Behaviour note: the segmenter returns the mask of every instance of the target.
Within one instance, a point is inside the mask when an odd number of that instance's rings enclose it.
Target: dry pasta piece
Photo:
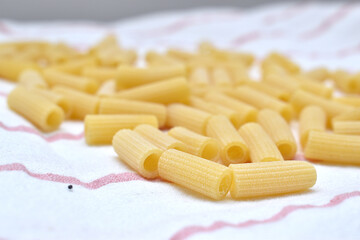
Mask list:
[[[336,86],[341,90],[348,93],[359,93],[360,87],[360,74],[354,75],[342,70],[338,70],[331,74],[331,78],[334,80]]]
[[[210,102],[216,103],[234,110],[240,114],[241,114],[241,119],[240,124],[247,123],[245,122],[255,121],[257,116],[257,109],[250,105],[246,103],[242,102],[238,100],[225,95],[225,94],[214,92],[210,92],[205,95],[205,100],[209,101]]]
[[[210,77],[207,69],[203,67],[197,67],[191,71],[191,73],[189,77],[189,81],[192,85],[201,87],[208,86],[210,83]]]
[[[98,97],[87,94],[83,92],[77,91],[70,88],[58,86],[52,89],[54,92],[62,95],[69,99],[71,104],[70,109],[71,107],[71,113],[70,118],[77,119],[84,119],[87,114],[96,114],[98,111],[99,103],[100,99]]]
[[[97,96],[102,97],[111,96],[115,94],[117,89],[116,85],[116,81],[114,80],[109,80],[104,82],[103,82],[101,86],[99,88],[96,93]]]
[[[300,142],[303,148],[305,147],[308,140],[308,136],[310,131],[319,131],[323,132],[327,130],[326,129],[327,119],[326,114],[323,109],[317,106],[313,106],[311,105],[306,107],[301,111],[299,119],[299,128]]]
[[[187,147],[186,144],[176,139],[156,128],[148,124],[142,124],[137,126],[134,130],[134,131],[138,133],[150,142],[162,150],[175,149],[179,150],[180,151],[187,151]]]
[[[34,93],[21,86],[17,86],[8,96],[7,102],[9,107],[14,111],[18,113],[27,119],[44,132],[48,132],[56,130],[60,125],[64,119],[64,114],[61,108],[55,104],[45,98]]]
[[[332,119],[332,123],[334,124],[334,122],[339,121],[360,121],[360,108],[354,108],[354,109],[347,111],[337,116]]]
[[[171,149],[164,152],[161,156],[158,163],[158,168],[160,177],[184,187],[214,199],[219,200],[225,198],[230,188],[232,180],[232,172],[229,168],[217,163],[186,153],[173,149]]]
[[[191,97],[190,100],[190,105],[195,108],[205,111],[212,114],[219,115],[223,115],[227,117],[235,127],[235,128],[239,128],[242,122],[242,118],[241,114],[232,109],[228,108],[216,103],[207,102],[204,100],[200,98],[196,97]]]
[[[38,67],[35,63],[27,61],[18,60],[12,59],[0,59],[0,77],[9,80],[14,81],[18,81],[19,77],[20,74],[26,69],[37,69]]]
[[[228,87],[232,86],[232,81],[229,74],[225,68],[217,67],[212,70],[211,78],[212,76],[212,81],[213,85],[221,87]]]
[[[295,74],[300,72],[300,70],[301,70],[299,66],[293,62],[288,58],[283,55],[273,52],[275,53],[271,53],[268,57],[268,59],[275,62],[285,69],[288,72],[291,74]]]
[[[81,91],[88,93],[94,93],[96,92],[98,88],[98,84],[95,80],[84,77],[77,76],[73,75],[53,69],[47,69],[43,71],[43,75],[44,77],[50,85],[51,86],[59,85],[69,87]]]
[[[147,64],[153,66],[162,66],[175,65],[182,64],[182,62],[177,60],[174,58],[164,55],[162,55],[153,51],[148,51],[150,52],[147,52],[146,56],[145,56]]]
[[[190,61],[188,60],[194,59],[194,54],[184,51],[176,49],[168,49],[166,55],[179,60],[183,62]]]
[[[251,162],[261,162],[278,161],[282,161],[284,160],[280,152],[275,144],[270,137],[261,126],[257,123],[248,123],[244,125],[239,129],[240,135],[245,141],[249,149]]]
[[[66,117],[70,117],[71,113],[71,104],[69,99],[61,94],[56,93],[52,91],[46,89],[32,88],[29,90],[34,93],[43,97],[59,106],[63,111],[65,116]]]
[[[322,67],[317,67],[319,68],[315,68],[305,73],[306,76],[313,80],[317,81],[322,82],[328,78],[329,78],[329,72],[326,68]]]
[[[182,126],[187,128],[197,133],[205,135],[206,131],[206,126],[208,121],[212,115],[208,113],[198,109],[181,104],[172,104],[167,107],[167,126],[173,127],[178,126]]]
[[[163,80],[176,77],[184,77],[186,73],[185,67],[181,65],[174,65],[170,66],[162,67],[157,67],[141,68],[129,66],[120,66],[118,70],[119,72],[117,79],[118,85],[129,87],[133,87]]]
[[[163,151],[148,141],[139,134],[131,130],[127,129],[124,129],[117,132],[113,138],[112,143],[114,149],[120,159],[131,167],[144,177],[150,179],[158,177],[158,164],[159,158]]]
[[[289,92],[278,88],[272,85],[265,82],[246,81],[244,84],[256,90],[264,93],[271,96],[283,101],[288,101],[290,97],[290,93]]]
[[[111,79],[116,79],[119,75],[119,70],[115,68],[105,67],[93,66],[89,66],[82,69],[82,76],[90,78],[102,83]]]
[[[241,163],[249,161],[249,155],[248,148],[245,142],[231,123],[225,116],[218,115],[210,118],[210,119],[207,125],[207,130],[206,132],[207,136],[212,137],[218,140],[220,144],[221,149],[220,154],[222,162],[227,166],[233,163]]]
[[[92,57],[81,57],[83,58],[79,58],[71,59],[63,63],[55,65],[52,67],[58,71],[65,72],[71,74],[77,75],[81,74],[83,70],[85,67],[94,66],[97,64],[96,61],[96,59]]]
[[[292,93],[298,89],[298,83],[291,78],[290,76],[278,74],[268,74],[262,78],[262,81],[273,86],[283,90],[286,91],[291,94]]]
[[[156,116],[158,120],[160,128],[161,126],[162,128],[165,124],[167,113],[166,107],[162,104],[154,103],[139,101],[122,99],[105,98],[100,100],[99,109],[99,114],[148,114]]]
[[[297,149],[297,145],[295,139],[293,135],[290,127],[283,117],[275,111],[268,109],[264,109],[259,112],[258,117],[258,122],[263,128],[275,143],[278,148],[284,159],[288,160],[293,158],[295,156]]]
[[[261,92],[246,86],[241,86],[232,91],[227,92],[230,96],[235,98],[239,100],[252,105],[257,108],[261,109],[265,108],[269,108],[279,113],[288,121],[290,121],[294,116],[294,112],[291,105]]]
[[[24,86],[30,88],[28,87],[44,88],[48,88],[48,84],[47,83],[42,76],[37,70],[29,69],[25,69],[27,70],[22,71],[19,76],[18,82]]]
[[[280,162],[268,162],[260,163],[238,164],[232,164],[228,167],[233,170],[234,179],[230,191],[232,198],[239,199],[245,198],[266,197],[273,195],[277,195],[303,191],[315,185],[317,178],[316,170],[312,164],[304,161],[282,161]]]
[[[180,78],[175,78],[158,82],[151,83],[144,85],[121,91],[114,96],[118,98],[129,99],[161,103],[166,104],[177,102],[187,103],[189,98],[190,92],[189,85],[185,78],[179,77]]]
[[[341,134],[345,134],[360,135],[360,121],[337,121],[333,122],[333,127],[334,133]]]
[[[227,63],[222,63],[221,66],[222,66],[228,71],[233,83],[234,83],[235,86],[244,84],[244,83],[249,81],[251,80],[249,76],[248,69],[242,64],[238,62],[225,62]]]
[[[295,77],[299,82],[299,88],[322,97],[327,98],[331,98],[333,94],[333,88],[328,87],[321,83],[313,81],[307,77],[302,75],[299,75]]]
[[[301,90],[297,90],[293,95],[291,98],[290,102],[296,111],[299,112],[305,107],[311,105],[315,105],[321,107],[326,113],[329,118],[328,120],[330,120],[334,117],[348,111],[352,109],[352,107],[320,97],[305,91]]]
[[[152,115],[133,115],[121,114],[115,115],[87,115],[85,118],[85,138],[88,145],[111,144],[112,139],[116,132],[122,129],[133,129],[137,126],[141,124],[149,124],[157,128],[158,124],[156,117]]]
[[[334,101],[344,104],[356,107],[360,107],[360,97],[358,96],[344,96],[342,97],[338,97],[333,99]]]
[[[360,164],[360,136],[347,135],[316,131],[310,131],[307,144],[304,151],[306,159],[319,160],[326,162],[336,163],[353,164]]]
[[[168,134],[174,138],[186,144],[188,153],[201,157],[206,159],[215,161],[218,158],[220,149],[219,143],[215,139],[201,135],[182,127],[175,127],[169,130]]]

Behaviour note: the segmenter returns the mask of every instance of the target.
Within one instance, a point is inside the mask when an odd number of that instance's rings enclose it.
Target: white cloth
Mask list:
[[[141,178],[117,158],[111,146],[91,147],[86,145],[83,138],[83,124],[79,122],[64,122],[59,131],[48,134],[40,133],[27,121],[8,109],[5,97],[15,85],[10,82],[0,80],[0,239],[199,239],[360,239],[360,168],[353,166],[339,166],[314,163],[318,174],[317,184],[310,190],[304,193],[261,199],[235,201],[229,197],[222,201],[215,202],[170,183],[159,180],[148,181]],[[359,70],[360,54],[360,5],[355,3],[320,4],[301,2],[300,3],[284,4],[246,10],[234,9],[201,9],[190,11],[157,14],[108,24],[89,22],[54,22],[22,23],[6,20],[0,21],[0,41],[41,39],[51,41],[63,41],[83,50],[95,43],[108,33],[117,33],[124,47],[140,49],[141,54],[150,49],[163,50],[171,46],[192,50],[200,40],[209,40],[219,47],[253,52],[260,59],[273,49],[290,55],[306,69],[321,65],[331,69],[342,68],[352,71]],[[73,184],[73,189],[68,191],[68,184]]]

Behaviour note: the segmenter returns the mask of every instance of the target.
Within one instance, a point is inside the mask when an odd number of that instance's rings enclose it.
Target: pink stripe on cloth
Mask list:
[[[15,126],[13,127],[7,126],[1,122],[0,123],[0,127],[7,131],[14,132],[24,132],[36,135],[44,139],[45,141],[50,142],[54,142],[60,140],[79,140],[83,139],[84,135],[84,133],[77,134],[65,133],[57,133],[51,136],[45,136],[39,132],[37,130],[30,127],[19,125],[21,126]]]
[[[281,211],[274,215],[269,218],[261,220],[249,220],[244,222],[236,223],[230,223],[221,221],[215,222],[211,225],[206,227],[202,226],[197,226],[195,225],[186,227],[180,230],[171,237],[172,240],[180,240],[185,239],[195,234],[212,232],[225,227],[240,228],[244,228],[256,225],[274,222],[280,221],[281,220],[291,213],[301,209],[324,208],[333,207],[340,204],[347,199],[355,197],[360,197],[360,191],[352,191],[354,192],[345,193],[337,195],[331,199],[328,203],[321,205],[313,205],[309,204],[301,205],[291,205],[284,207]]]
[[[0,96],[3,97],[7,97],[8,95],[8,93],[4,92],[0,92]]]
[[[112,183],[116,183],[132,181],[140,180],[147,181],[137,174],[129,172],[116,174],[110,174],[102,177],[90,182],[84,182],[74,177],[70,176],[66,176],[50,173],[41,174],[32,172],[26,168],[23,164],[17,163],[10,164],[0,165],[0,171],[21,171],[32,177],[40,180],[56,182],[70,184],[79,185],[88,189],[93,190],[100,188],[104,186]]]

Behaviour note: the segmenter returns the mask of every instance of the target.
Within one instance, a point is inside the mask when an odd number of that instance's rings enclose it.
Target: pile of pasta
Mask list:
[[[300,144],[307,159],[333,163],[360,164],[360,97],[353,94],[360,93],[360,74],[352,74],[342,70],[331,72],[321,67],[303,72],[298,65],[285,56],[278,53],[271,53],[262,60],[260,65],[261,79],[253,79],[249,73],[254,66],[254,55],[220,49],[207,42],[200,43],[197,52],[188,52],[171,48],[164,53],[150,51],[145,55],[146,67],[137,67],[137,51],[121,48],[115,36],[108,36],[84,54],[64,44],[53,44],[42,42],[5,43],[0,45],[0,77],[19,82],[8,97],[8,104],[10,108],[27,119],[44,132],[55,131],[65,119],[84,120],[86,141],[88,145],[112,145],[119,158],[145,178],[151,179],[159,177],[214,199],[223,199],[230,191],[232,198],[238,199],[270,196],[307,190],[315,184],[317,176],[314,166],[308,162],[293,160]],[[295,139],[289,124],[297,120],[299,125],[299,140]],[[334,88],[343,91],[343,97],[333,97]]]

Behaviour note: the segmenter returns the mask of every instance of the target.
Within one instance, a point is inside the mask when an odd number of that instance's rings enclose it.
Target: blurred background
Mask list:
[[[27,20],[57,20],[62,19],[75,20],[73,19],[82,20],[112,21],[130,17],[162,11],[173,10],[180,10],[204,7],[217,7],[215,6],[249,8],[264,5],[281,3],[286,1],[272,0],[184,0],[176,1],[162,0],[153,0],[149,1],[145,0],[62,0],[0,0],[0,19]],[[336,2],[336,0],[319,0],[316,2]],[[297,2],[295,0],[285,2]]]

